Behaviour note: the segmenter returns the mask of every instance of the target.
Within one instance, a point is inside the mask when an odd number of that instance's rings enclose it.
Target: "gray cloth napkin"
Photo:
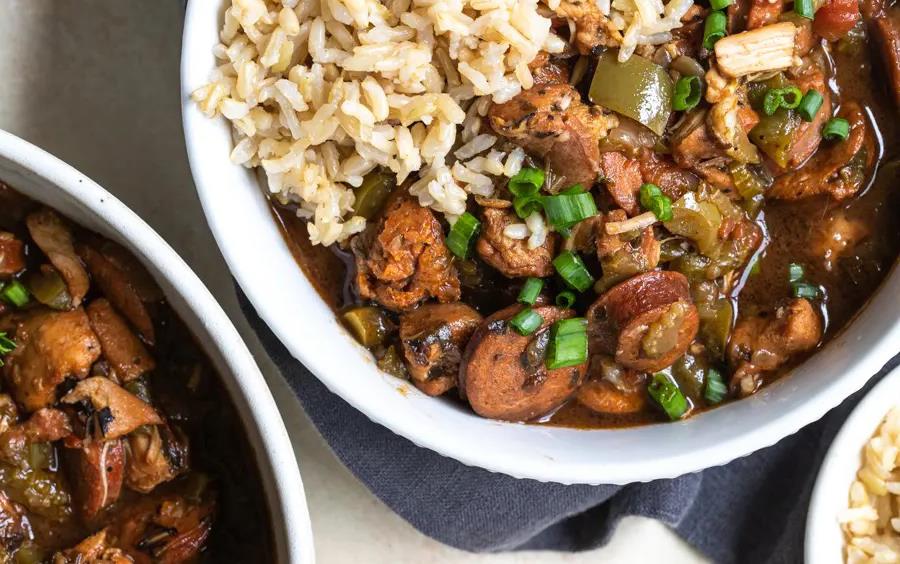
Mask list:
[[[900,356],[893,358],[866,387],[816,422],[770,447],[725,465],[674,479],[624,486],[568,486],[515,478],[467,466],[418,446],[377,424],[325,388],[300,362],[296,361],[267,328],[238,289],[244,313],[317,428],[342,462],[382,501],[421,532],[441,542],[467,551],[488,552],[530,549],[576,551],[589,549],[606,543],[621,517],[632,515],[651,517],[668,525],[687,542],[717,563],[745,563],[761,564],[802,562],[803,535],[809,498],[821,460],[841,423],[866,391],[900,361]]]

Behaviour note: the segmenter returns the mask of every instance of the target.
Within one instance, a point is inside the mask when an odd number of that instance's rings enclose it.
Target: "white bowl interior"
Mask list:
[[[160,285],[170,304],[190,329],[213,363],[244,425],[248,440],[254,451],[272,523],[272,539],[279,562],[313,563],[314,555],[311,528],[298,467],[288,436],[273,399],[255,362],[233,326],[207,289],[171,248],[146,224],[118,200],[71,167],[39,149],[5,132],[0,131],[0,179],[24,194],[57,210],[75,222],[125,246],[145,265]]]
[[[900,404],[900,368],[894,370],[867,393],[864,399],[856,406],[835,437],[822,463],[813,491],[807,515],[804,549],[806,562],[810,564],[844,564],[843,552],[845,537],[838,521],[839,513],[848,507],[849,490],[862,463],[862,452],[865,445],[876,431],[891,408]]]
[[[849,329],[791,375],[750,398],[678,423],[614,430],[580,430],[505,423],[483,419],[448,402],[432,399],[410,386],[377,370],[369,353],[351,339],[299,269],[275,224],[255,173],[230,162],[232,139],[229,125],[223,119],[209,120],[196,108],[188,95],[207,82],[215,63],[211,48],[218,40],[222,2],[190,2],[186,16],[182,61],[183,115],[189,159],[206,216],[229,267],[256,310],[289,351],[333,391],[375,421],[418,444],[468,464],[524,478],[565,483],[626,483],[671,477],[724,463],[769,445],[818,418],[864,384],[895,353],[900,326],[897,321],[900,277],[894,275],[885,283],[871,304]]]

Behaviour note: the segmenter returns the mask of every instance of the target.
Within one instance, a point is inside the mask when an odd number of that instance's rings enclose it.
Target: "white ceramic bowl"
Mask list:
[[[812,494],[807,516],[804,546],[805,560],[808,564],[844,564],[845,537],[838,521],[838,514],[848,507],[849,490],[862,463],[863,448],[876,431],[889,411],[895,406],[900,405],[900,368],[897,368],[871,389],[854,409],[835,437],[822,463]]]
[[[216,368],[242,420],[255,455],[267,500],[278,563],[311,564],[315,560],[310,522],[300,474],[288,435],[275,403],[253,358],[225,313],[200,280],[166,242],[125,205],[81,173],[48,153],[4,131],[0,131],[0,179],[31,198],[54,208],[75,222],[125,246],[146,266],[163,290],[169,303],[193,333]]]
[[[851,328],[791,375],[750,398],[678,423],[616,430],[578,430],[505,423],[483,419],[449,402],[434,399],[377,370],[369,354],[348,335],[296,265],[272,218],[255,173],[229,162],[233,139],[225,119],[207,120],[191,101],[188,94],[206,83],[215,64],[212,49],[217,42],[224,4],[223,0],[193,0],[187,7],[182,52],[182,93],[184,126],[191,167],[208,221],[234,276],[264,321],[290,351],[330,389],[372,419],[417,444],[468,464],[518,477],[565,483],[625,483],[672,477],[724,463],[770,445],[816,419],[860,387],[897,351],[900,334],[900,276],[893,275]]]

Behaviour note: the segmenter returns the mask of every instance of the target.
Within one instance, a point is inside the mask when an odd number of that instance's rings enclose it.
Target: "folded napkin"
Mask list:
[[[801,563],[807,505],[819,466],[835,433],[854,405],[870,387],[900,361],[896,356],[867,386],[815,423],[770,447],[725,465],[674,479],[624,486],[559,485],[515,478],[468,466],[420,447],[374,422],[329,391],[280,344],[239,291],[243,311],[316,427],[342,462],[382,501],[421,532],[441,542],[467,551],[486,552],[532,549],[576,551],[589,549],[606,543],[621,517],[632,515],[651,517],[668,525],[687,542],[717,563]]]

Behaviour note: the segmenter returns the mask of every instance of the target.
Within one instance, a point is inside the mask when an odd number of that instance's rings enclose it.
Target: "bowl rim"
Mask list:
[[[420,446],[468,465],[515,477],[567,484],[625,484],[674,477],[721,465],[773,444],[819,418],[865,384],[896,352],[894,344],[900,337],[900,322],[894,321],[887,330],[877,335],[860,355],[855,357],[855,364],[848,372],[826,383],[800,405],[713,444],[702,445],[688,452],[661,457],[648,465],[646,460],[561,461],[552,459],[541,464],[527,465],[512,457],[496,456],[473,447],[472,437],[449,430],[437,430],[432,426],[410,424],[412,419],[400,412],[376,408],[365,394],[335,374],[334,362],[318,353],[314,343],[300,343],[291,334],[296,328],[276,321],[275,308],[266,298],[268,289],[254,283],[248,270],[228,241],[234,226],[219,214],[217,200],[223,188],[213,183],[216,166],[239,167],[230,163],[227,152],[210,164],[203,154],[208,141],[199,131],[209,134],[206,123],[223,120],[211,120],[202,114],[190,97],[190,85],[198,86],[206,82],[213,67],[200,61],[212,61],[212,45],[198,43],[213,16],[220,18],[224,0],[215,2],[190,0],[186,10],[181,63],[182,116],[189,162],[208,223],[233,275],[257,313],[293,357],[309,369],[326,387],[373,421]],[[230,128],[222,122],[214,136],[228,138],[228,145],[232,144]],[[887,281],[900,276],[896,265],[871,300],[882,294]],[[578,433],[627,433],[621,430],[577,430]],[[695,421],[729,409],[732,404],[691,419]],[[664,424],[687,430],[688,422]],[[282,238],[280,254],[291,254]],[[278,229],[274,221],[264,229]],[[306,277],[294,263],[300,277]]]
[[[66,193],[141,254],[144,260],[154,265],[159,274],[189,307],[209,337],[203,345],[218,350],[229,374],[219,376],[228,379],[246,400],[247,411],[239,416],[245,428],[252,425],[262,444],[253,449],[263,474],[271,474],[275,484],[262,486],[267,490],[267,508],[273,519],[280,518],[282,523],[273,522],[272,534],[276,553],[285,556],[288,562],[299,564],[314,563],[315,559],[311,525],[301,476],[288,433],[273,397],[253,357],[227,315],[200,279],[166,241],[134,212],[114,196],[75,168],[46,151],[4,130],[0,130],[0,157]],[[273,500],[277,502],[277,507],[271,507]]]
[[[842,424],[826,452],[817,474],[807,511],[804,538],[804,562],[817,564],[825,562],[843,563],[843,553],[833,554],[824,552],[833,548],[834,542],[826,543],[821,539],[833,539],[838,535],[841,552],[846,545],[846,540],[833,509],[846,507],[850,488],[862,461],[861,453],[866,444],[876,431],[892,408],[900,405],[900,366],[897,366],[865,395]],[[854,458],[853,471],[849,478],[846,471],[850,458]]]

